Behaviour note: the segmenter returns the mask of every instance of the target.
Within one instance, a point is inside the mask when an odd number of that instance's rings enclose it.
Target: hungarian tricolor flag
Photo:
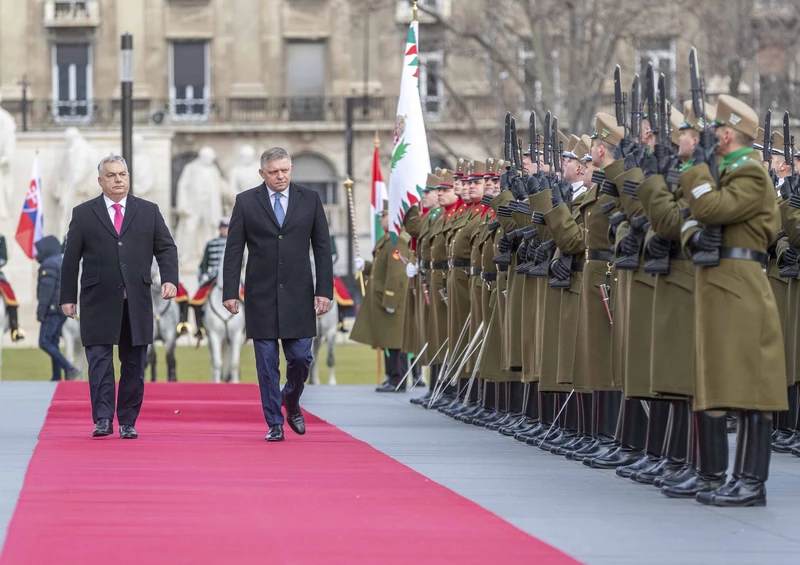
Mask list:
[[[384,201],[388,199],[387,194],[386,187],[380,167],[380,148],[377,142],[376,143],[373,160],[371,190],[371,238],[373,250],[377,243],[385,234],[380,224],[380,216]]]
[[[389,184],[389,224],[391,241],[395,243],[401,231],[405,214],[409,208],[420,200],[430,169],[430,162],[419,88],[419,23],[415,18],[410,25],[406,42],[399,99],[398,103]]]
[[[33,168],[31,178],[16,231],[15,238],[27,256],[32,259],[36,256],[35,243],[42,239],[43,225],[42,195],[40,170],[38,152],[34,158]]]

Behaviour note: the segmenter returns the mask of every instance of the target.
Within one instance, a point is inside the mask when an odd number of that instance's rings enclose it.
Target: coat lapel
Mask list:
[[[97,199],[96,197],[93,207],[94,211],[100,221],[115,238],[119,237],[109,216],[102,193]]]
[[[284,226],[286,226],[290,220],[294,212],[298,208],[299,203],[303,196],[303,190],[298,186],[290,183],[290,193],[287,212],[284,221]]]
[[[265,210],[269,218],[280,228],[271,203],[269,199],[269,194],[265,183],[263,183],[256,189],[255,194],[257,199]]]
[[[126,205],[126,209],[120,233],[120,237],[124,234],[126,230],[131,223],[138,209],[138,199],[131,195],[128,195]]]

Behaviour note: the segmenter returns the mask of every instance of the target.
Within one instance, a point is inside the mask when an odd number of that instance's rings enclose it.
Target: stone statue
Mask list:
[[[144,137],[140,134],[134,134],[132,139],[133,143],[133,165],[135,176],[133,180],[135,184],[134,189],[136,196],[140,196],[146,198],[152,191],[156,183],[155,175],[150,156],[144,148]]]
[[[16,144],[16,122],[9,112],[0,107],[0,218],[7,218],[9,215],[9,200],[13,192],[11,170]],[[0,103],[3,99],[0,95]]]
[[[225,189],[223,178],[216,164],[216,153],[211,147],[202,147],[197,158],[187,164],[181,173],[177,188],[176,211],[178,218],[178,239],[177,243],[180,255],[180,261],[187,265],[194,265],[198,264],[207,241],[217,236],[219,218],[222,216],[222,196]]]
[[[224,201],[225,213],[230,215],[236,196],[241,192],[259,185],[263,182],[258,172],[260,165],[254,148],[250,144],[241,146],[238,152],[237,161],[236,165],[230,170],[228,177],[228,185]]]
[[[63,238],[67,233],[73,207],[100,193],[100,189],[96,180],[98,176],[97,167],[99,160],[92,147],[76,128],[70,126],[64,132],[66,142],[58,173],[58,181],[54,195],[58,211],[58,237]]]

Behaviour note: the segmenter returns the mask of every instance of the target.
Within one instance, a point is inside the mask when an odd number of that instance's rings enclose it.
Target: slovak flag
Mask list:
[[[34,158],[33,168],[31,178],[17,228],[15,238],[27,256],[31,259],[35,258],[35,245],[43,236],[43,220],[41,180],[38,152]]]

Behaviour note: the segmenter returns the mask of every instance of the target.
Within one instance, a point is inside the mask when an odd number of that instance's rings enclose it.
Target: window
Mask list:
[[[663,72],[667,80],[667,98],[675,100],[677,96],[676,73],[676,44],[674,39],[668,38],[651,38],[640,41],[637,51],[637,65],[643,86],[648,63],[653,63],[655,73],[654,80],[656,85],[658,84],[659,74]]]
[[[337,176],[332,166],[323,158],[313,155],[300,155],[292,158],[293,169],[292,176],[292,181],[318,192],[324,205],[329,205],[338,204],[339,199],[338,194]]]
[[[57,121],[64,122],[87,122],[91,119],[92,107],[92,53],[89,44],[55,44],[52,48],[52,55],[53,65],[52,69],[53,113]]]
[[[419,82],[423,112],[429,116],[435,117],[439,115],[443,109],[444,87],[442,75],[443,69],[443,52],[439,50],[421,53],[419,56],[420,69]]]
[[[324,98],[326,90],[327,72],[327,56],[326,43],[322,41],[289,41],[286,45],[287,77],[288,95],[290,99],[290,120],[297,121],[324,120]]]
[[[55,0],[55,11],[56,17],[69,17],[73,18],[78,15],[82,15],[86,13],[88,8],[85,0],[82,1],[78,0]]]
[[[423,7],[430,12],[436,13],[440,11],[440,0],[420,0],[418,3],[419,6]]]
[[[170,108],[173,119],[180,120],[207,120],[210,104],[210,80],[209,45],[207,41],[171,42],[170,69]]]

